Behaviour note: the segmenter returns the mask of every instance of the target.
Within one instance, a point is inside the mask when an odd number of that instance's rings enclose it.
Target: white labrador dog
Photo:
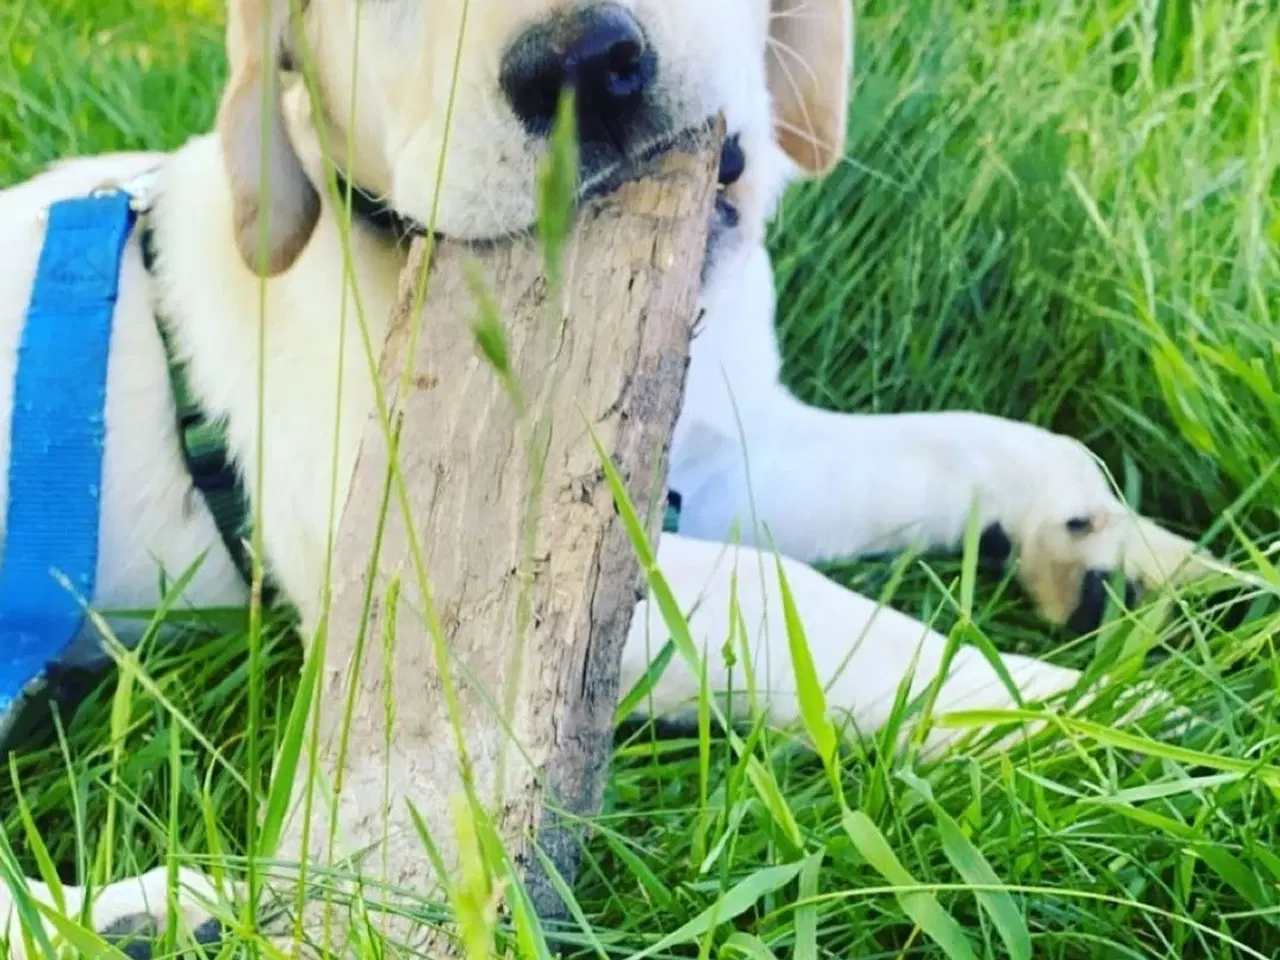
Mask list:
[[[231,76],[215,131],[168,155],[117,155],[66,162],[0,196],[0,381],[11,383],[49,204],[142,175],[153,259],[145,264],[137,230],[125,252],[108,372],[107,425],[96,607],[144,610],[158,601],[158,569],[181,573],[207,552],[183,599],[193,607],[243,603],[247,588],[183,460],[158,318],[166,324],[205,415],[226,420],[231,453],[245,478],[264,477],[250,493],[262,506],[266,563],[309,632],[320,608],[330,510],[329,467],[349,478],[373,394],[357,336],[338,337],[356,286],[376,344],[390,314],[405,251],[387,228],[430,221],[452,92],[457,96],[435,227],[454,238],[496,238],[529,227],[535,214],[535,176],[559,91],[571,83],[578,94],[584,191],[718,112],[734,136],[724,158],[713,262],[707,276],[684,406],[674,437],[669,486],[681,496],[680,535],[662,535],[658,556],[700,639],[717,650],[729,632],[728,595],[736,568],[740,606],[759,646],[771,721],[789,724],[798,714],[772,552],[779,551],[833,708],[865,734],[881,727],[905,678],[917,692],[938,677],[946,640],[922,624],[843,589],[805,566],[809,562],[902,550],[958,547],[975,506],[989,545],[1018,557],[1020,578],[1048,619],[1088,627],[1103,607],[1105,577],[1118,569],[1137,589],[1157,587],[1186,570],[1195,546],[1128,511],[1084,446],[1034,427],[974,413],[847,415],[807,407],[782,386],[765,226],[789,180],[828,171],[843,155],[852,27],[850,0],[363,0],[302,0],[295,32],[284,0],[231,0],[228,35]],[[163,870],[99,890],[93,915],[100,930],[167,923]],[[961,648],[941,686],[936,709],[1005,707],[1013,703],[993,666],[974,649]],[[623,684],[635,683],[666,636],[660,617],[642,601],[625,651]],[[1009,655],[1003,665],[1030,700],[1073,688],[1076,672]],[[697,679],[676,660],[654,692],[659,711],[677,715],[696,692]],[[321,185],[330,160],[363,194],[362,212],[349,225]],[[265,443],[258,436],[259,263],[265,265]],[[299,78],[299,35],[312,58],[320,97],[314,105]],[[12,397],[0,390],[0,462],[8,463]],[[199,923],[202,879],[186,875],[197,896],[183,900],[186,923]],[[270,197],[259,193],[264,131],[269,131]],[[342,235],[349,228],[355,283],[344,283]],[[713,657],[709,682],[726,685],[729,670]],[[68,888],[68,910],[78,910],[85,891]],[[342,370],[341,429],[334,431]],[[0,913],[17,923],[7,895]],[[725,549],[739,529],[745,546]]]

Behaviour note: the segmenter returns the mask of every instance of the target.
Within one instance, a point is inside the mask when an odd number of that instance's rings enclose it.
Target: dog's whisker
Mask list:
[[[785,9],[780,9],[776,6],[771,6],[768,18],[771,23],[792,20],[816,20],[821,22],[822,14],[813,4],[813,0],[801,0],[801,2],[792,5]]]
[[[809,60],[791,45],[776,37],[770,37],[767,42],[770,50],[776,54],[785,54],[788,61],[799,65],[808,76],[809,80],[813,83],[819,83],[819,79],[815,70]],[[800,90],[798,82],[793,75],[789,78],[793,92],[798,94]],[[789,70],[789,66],[783,62],[783,57],[774,57],[779,67]]]

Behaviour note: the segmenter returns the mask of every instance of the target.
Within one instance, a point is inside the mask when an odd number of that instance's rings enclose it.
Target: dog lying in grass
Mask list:
[[[110,610],[154,608],[163,578],[194,569],[180,601],[193,608],[247,603],[245,574],[188,462],[169,371],[179,362],[203,420],[225,422],[227,451],[263,518],[264,563],[309,637],[319,618],[332,516],[330,474],[349,479],[374,393],[357,335],[339,339],[344,317],[364,316],[372,342],[381,343],[405,257],[404,233],[426,225],[453,239],[496,239],[527,229],[535,219],[535,176],[563,89],[576,91],[583,197],[718,113],[730,132],[683,410],[674,434],[669,479],[680,530],[661,536],[657,556],[700,641],[717,650],[730,632],[730,592],[753,639],[769,722],[787,726],[799,717],[773,552],[794,595],[830,705],[853,730],[872,735],[886,723],[904,683],[914,696],[938,681],[934,711],[1008,708],[1015,703],[1002,674],[1030,701],[1076,688],[1076,671],[1009,654],[998,663],[963,645],[945,667],[947,639],[915,620],[848,591],[808,567],[813,562],[903,551],[958,549],[976,513],[984,548],[1001,560],[1016,556],[1018,577],[1047,619],[1087,631],[1101,619],[1113,573],[1136,595],[1203,570],[1194,544],[1129,511],[1083,445],[1032,426],[970,412],[851,416],[804,406],[782,386],[765,228],[790,181],[824,174],[843,156],[853,16],[849,0],[590,0],[301,1],[231,0],[227,37],[230,77],[215,131],[170,154],[117,155],[70,161],[1,194],[0,374],[12,381],[50,203],[123,183],[144,211],[123,257],[108,372],[96,608]],[[106,934],[165,929],[170,921],[164,870],[97,890],[92,921]],[[660,614],[641,600],[622,663],[624,688],[638,681],[667,636]],[[696,698],[700,680],[675,659],[648,701],[665,717],[679,718]],[[186,871],[179,907],[185,927],[207,935],[208,881]],[[0,895],[13,957],[25,956],[14,899]],[[0,395],[0,459],[9,463],[12,397]],[[91,663],[105,656],[89,634],[67,651],[67,662]],[[351,219],[326,186],[331,168],[356,196]],[[710,687],[728,689],[730,669],[716,656],[706,665]],[[925,746],[945,749],[958,731],[932,729]],[[266,309],[264,380],[259,384],[259,317]],[[65,909],[74,916],[87,892],[67,887]],[[35,900],[52,903],[51,891],[30,882]],[[437,179],[451,110],[444,181]],[[270,192],[260,190],[265,154]]]

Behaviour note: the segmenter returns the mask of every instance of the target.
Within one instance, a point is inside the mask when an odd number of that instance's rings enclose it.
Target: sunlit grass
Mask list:
[[[1280,123],[1280,19],[1267,3],[939,2],[862,4],[849,163],[826,183],[795,190],[774,235],[788,376],[803,397],[831,408],[882,411],[967,408],[1031,419],[1091,442],[1141,509],[1195,535],[1216,525],[1213,546],[1240,553],[1225,515],[1263,547],[1273,541],[1280,498],[1280,353]],[[874,744],[845,746],[825,763],[773,731],[659,740],[648,727],[620,738],[609,790],[575,891],[583,921],[550,926],[547,938],[573,956],[628,956],[659,943],[661,956],[785,957],[1018,956],[1048,957],[1274,956],[1280,953],[1280,880],[1275,793],[1278,605],[1268,594],[1230,609],[1196,598],[1163,625],[1139,616],[1111,626],[1102,640],[1071,643],[1043,626],[1013,584],[982,577],[970,625],[959,601],[963,562],[914,563],[890,601],[946,631],[961,623],[1003,649],[1048,654],[1081,667],[1129,641],[1154,650],[1143,672],[1201,720],[1179,737],[1141,750],[1106,726],[1124,707],[1105,698],[1088,716],[1098,727],[1064,727],[1007,754],[919,767]],[[51,857],[71,880],[110,850],[114,877],[157,864],[173,848],[192,860],[244,852],[249,797],[233,768],[263,796],[302,662],[296,642],[283,630],[268,632],[257,770],[244,737],[249,685],[244,637],[218,631],[197,647],[145,652],[157,691],[99,689],[70,723],[65,743],[15,757],[15,770]],[[17,0],[0,10],[0,181],[10,183],[63,154],[173,146],[210,124],[223,70],[215,3]],[[876,597],[895,580],[892,563],[862,562],[833,574]],[[14,804],[6,799],[6,833],[31,873],[38,869]],[[216,748],[221,762],[163,707],[159,692]]]

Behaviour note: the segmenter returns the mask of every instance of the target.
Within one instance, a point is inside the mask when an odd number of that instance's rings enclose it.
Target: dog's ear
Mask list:
[[[842,157],[844,152],[852,60],[853,24],[852,0],[771,0],[768,60],[768,79],[774,104],[776,137],[783,150],[805,173],[816,175],[829,171]]]
[[[320,197],[305,172],[288,135],[282,111],[279,66],[293,42],[291,0],[230,0],[228,7],[227,48],[230,77],[218,114],[217,129],[232,195],[235,243],[247,267],[265,276],[275,276],[292,266],[312,235],[320,214]]]

